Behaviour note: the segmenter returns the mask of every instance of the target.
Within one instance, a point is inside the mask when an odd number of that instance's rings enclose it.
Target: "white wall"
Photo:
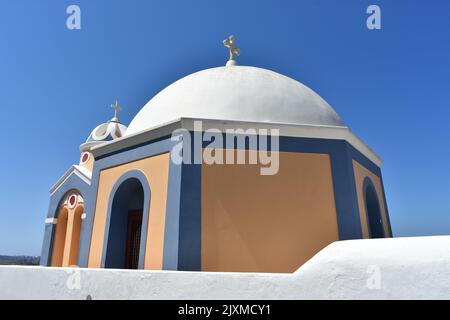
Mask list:
[[[450,236],[362,240],[342,241],[333,243],[320,252],[293,274],[217,273],[122,270],[5,266],[0,266],[0,299],[86,299],[87,295],[91,295],[93,299],[450,299]]]

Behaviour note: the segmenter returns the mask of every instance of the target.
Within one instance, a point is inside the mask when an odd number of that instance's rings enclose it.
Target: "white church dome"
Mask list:
[[[344,126],[338,115],[326,101],[313,91],[297,81],[273,71],[254,67],[242,66],[229,66],[207,69],[191,74],[175,82],[164,89],[154,97],[142,108],[131,122],[125,134],[127,136],[182,118],[188,118],[273,123],[330,126]]]

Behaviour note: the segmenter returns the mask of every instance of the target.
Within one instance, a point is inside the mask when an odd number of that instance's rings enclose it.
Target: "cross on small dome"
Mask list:
[[[119,104],[117,100],[116,101],[115,103],[110,106],[115,110],[113,119],[110,121],[119,122],[118,117],[118,112],[122,110],[122,108]]]

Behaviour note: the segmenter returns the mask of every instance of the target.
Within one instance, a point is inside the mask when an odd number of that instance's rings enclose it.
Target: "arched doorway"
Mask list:
[[[376,190],[372,182],[367,177],[364,183],[364,195],[366,210],[368,227],[369,231],[370,238],[384,238],[384,231],[382,219],[381,214],[380,205],[376,191]]]
[[[144,189],[138,178],[129,178],[120,184],[116,191],[112,196],[113,197],[110,210],[109,225],[104,268],[137,269],[139,264],[141,241],[142,225],[144,202]]]

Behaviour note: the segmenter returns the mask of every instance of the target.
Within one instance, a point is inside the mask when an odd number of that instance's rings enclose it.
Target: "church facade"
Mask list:
[[[117,112],[120,107],[115,103],[116,113],[112,119],[94,129],[85,143],[80,146],[81,154],[79,163],[71,167],[52,188],[41,256],[41,266],[76,266],[92,268],[108,268],[236,272],[293,272],[325,246],[337,240],[392,237],[381,172],[382,160],[343,123],[335,111],[315,92],[295,80],[266,69],[236,65],[234,54],[239,54],[232,41],[224,44],[232,51],[227,66],[203,70],[187,76],[173,83],[152,98],[138,113],[128,127],[120,123]],[[266,151],[276,155],[278,163],[275,174],[260,174],[267,163],[228,163],[217,161],[217,153],[224,157],[230,151],[243,152],[247,160],[255,153]],[[266,137],[261,132],[277,132],[276,142],[262,143]],[[213,146],[216,161],[205,161],[202,155],[210,154]],[[193,161],[177,161],[180,155]],[[218,143],[219,137],[233,145]]]

